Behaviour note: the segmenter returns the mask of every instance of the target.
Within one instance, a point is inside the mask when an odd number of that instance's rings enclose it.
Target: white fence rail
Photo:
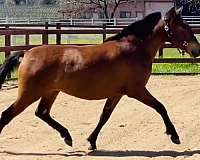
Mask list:
[[[33,18],[29,17],[25,18],[10,18],[6,17],[8,18],[0,18],[0,24],[42,24],[46,22],[51,23],[55,22],[59,22],[60,19],[58,18]]]
[[[103,24],[115,26],[120,26],[127,25],[136,21],[137,21],[137,18],[122,18],[104,19],[71,19],[73,18],[68,19],[52,18],[30,18],[32,17],[24,18],[10,18],[6,17],[8,18],[0,18],[0,24],[42,24],[46,22],[47,22],[50,24],[61,23],[69,25],[103,25]]]
[[[35,17],[19,18],[11,18],[7,17],[5,18],[0,18],[0,24],[43,24],[46,22],[50,23],[48,24],[62,23],[68,25],[102,25],[104,24],[114,26],[122,26],[130,24],[138,20],[138,18],[122,18],[104,19],[71,19],[73,18],[67,19],[61,19],[57,17],[51,18]],[[192,26],[200,26],[200,16],[192,17],[193,16],[189,16],[187,17],[182,17]]]
[[[103,25],[103,24],[115,26],[120,26],[127,25],[136,21],[137,21],[137,18],[121,18],[105,19],[92,19],[94,18],[90,19],[74,19],[70,18],[72,19],[60,20],[60,22],[71,25]]]
[[[192,26],[199,26],[200,24],[200,16],[183,16],[184,20],[185,20]]]

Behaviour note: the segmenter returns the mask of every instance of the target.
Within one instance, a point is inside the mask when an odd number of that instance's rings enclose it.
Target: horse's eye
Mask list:
[[[187,29],[187,27],[184,23],[182,26],[183,29]]]

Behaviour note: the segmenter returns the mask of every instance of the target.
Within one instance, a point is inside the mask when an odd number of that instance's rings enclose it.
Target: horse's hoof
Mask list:
[[[97,149],[96,145],[96,141],[94,141],[91,137],[91,136],[87,139],[90,144],[90,148],[89,146],[88,150],[93,150],[93,151]]]
[[[91,145],[88,149],[89,150],[93,150],[93,151],[97,149],[96,145],[91,146],[93,145]]]
[[[64,142],[68,145],[72,147],[72,140],[70,140],[66,138],[64,138]]]
[[[181,144],[181,143],[178,137],[171,136],[171,141],[175,144]]]
[[[2,128],[0,124],[0,135],[3,129],[3,126]]]

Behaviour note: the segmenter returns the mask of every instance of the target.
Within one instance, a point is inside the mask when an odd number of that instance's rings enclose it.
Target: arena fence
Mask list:
[[[108,34],[114,34],[118,33],[121,29],[125,27],[126,26],[105,26],[107,25],[100,26],[82,25],[84,26],[77,25],[79,26],[73,25],[66,25],[61,23],[53,24],[48,24],[46,21],[45,25],[37,24],[8,24],[6,25],[0,24],[0,36],[3,36],[4,38],[5,45],[0,47],[0,55],[3,51],[5,54],[5,56],[7,56],[13,51],[23,50],[27,50],[37,46],[39,45],[32,45],[30,43],[30,36],[33,35],[41,35],[42,39],[42,43],[40,45],[44,45],[49,44],[49,35],[56,35],[56,44],[58,45],[62,44],[61,41],[61,35],[64,34],[97,34],[102,35],[102,40],[103,42],[106,38]],[[200,58],[192,59],[194,58],[163,58],[163,49],[166,48],[174,48],[176,47],[171,44],[166,44],[160,48],[159,53],[159,57],[154,60],[154,63],[200,63]],[[16,46],[12,46],[11,43],[11,36],[13,36],[14,35],[24,35],[24,37],[25,45]],[[195,34],[200,34],[200,27],[196,26],[195,26],[191,28]],[[78,45],[86,45],[84,44],[75,44]]]
[[[140,19],[138,17],[132,18],[113,18],[109,19],[93,18],[83,18],[85,19],[77,18],[64,18],[60,16],[58,15],[60,14],[51,14],[51,12],[44,13],[40,15],[40,14],[36,12],[38,14],[32,14],[22,17],[24,16],[20,16],[20,14],[23,15],[23,13],[21,13],[18,15],[14,17],[11,15],[9,15],[5,17],[2,17],[0,14],[0,24],[5,24],[3,25],[10,24],[43,24],[46,22],[48,22],[50,24],[62,23],[66,25],[92,25],[90,26],[99,25],[103,25],[105,24],[111,26],[121,26],[128,25]],[[198,26],[196,27],[200,26],[200,16],[194,16],[196,17],[190,16],[184,16],[183,19],[186,20],[189,25],[193,27]],[[26,12],[22,9],[22,11]]]

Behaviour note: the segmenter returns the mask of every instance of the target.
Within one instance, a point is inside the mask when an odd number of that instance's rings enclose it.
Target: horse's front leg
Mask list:
[[[103,111],[100,118],[99,122],[94,130],[89,137],[88,140],[90,142],[91,146],[89,149],[91,150],[95,150],[96,148],[96,140],[100,131],[103,126],[107,121],[112,113],[115,107],[121,98],[122,96],[120,95],[118,95],[111,98],[108,98],[103,109]]]
[[[173,143],[178,144],[180,144],[179,136],[178,135],[175,128],[170,119],[168,115],[167,111],[164,106],[164,105],[160,103],[157,99],[153,97],[145,87],[139,91],[132,94],[130,92],[128,96],[134,98],[147,105],[151,107],[157,111],[161,116],[163,120],[166,127],[166,133],[169,135],[171,135],[171,139]]]

